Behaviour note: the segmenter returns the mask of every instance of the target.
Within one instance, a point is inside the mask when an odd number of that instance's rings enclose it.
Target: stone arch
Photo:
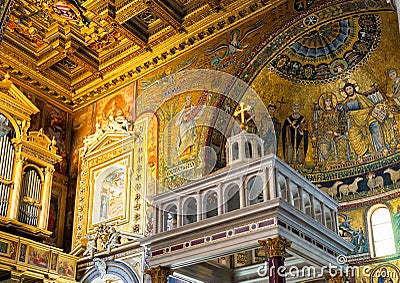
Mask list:
[[[112,261],[106,261],[107,269],[107,274],[116,276],[121,279],[124,283],[140,283],[139,278],[135,271],[125,263],[124,262]],[[82,283],[90,283],[100,276],[99,272],[98,272],[94,266],[87,272],[86,272],[82,278],[79,282]]]

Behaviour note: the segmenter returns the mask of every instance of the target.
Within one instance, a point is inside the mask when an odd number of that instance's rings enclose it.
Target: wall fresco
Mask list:
[[[102,128],[107,127],[111,120],[119,123],[119,121],[128,120],[128,128],[131,129],[133,125],[132,123],[134,112],[134,92],[135,84],[132,84],[118,91],[112,95],[105,98],[97,102],[96,101],[95,110],[96,115],[95,118],[95,123],[99,123]]]
[[[68,152],[66,140],[67,136],[67,125],[68,117],[67,113],[51,105],[46,104],[44,111],[44,124],[43,128],[46,135],[56,140],[58,149],[57,154],[61,155],[63,159],[55,169],[62,174],[66,174],[67,166],[68,163],[67,158],[67,152]]]

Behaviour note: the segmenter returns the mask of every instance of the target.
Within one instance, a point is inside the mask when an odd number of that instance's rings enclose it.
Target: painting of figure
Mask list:
[[[54,137],[57,143],[58,153],[62,152],[65,148],[66,128],[67,117],[67,113],[50,105],[46,105],[46,116],[44,128],[45,132],[50,138]]]
[[[57,237],[58,223],[58,211],[59,205],[58,200],[59,200],[57,195],[52,194],[51,196],[49,213],[48,226],[47,230],[52,232],[51,238],[55,238]]]
[[[75,269],[73,260],[66,258],[60,257],[58,261],[57,270],[57,272],[59,275],[73,278],[75,275]]]
[[[386,107],[382,97],[379,93],[374,93],[370,95],[364,95],[356,90],[356,84],[351,82],[346,82],[343,88],[343,92],[347,97],[340,103],[339,103],[336,108],[340,114],[348,118],[343,122],[346,124],[341,126],[346,129],[346,133],[348,137],[350,146],[354,159],[361,161],[363,157],[379,152],[386,151],[394,139],[394,133],[387,115]]]
[[[400,248],[400,203],[397,207],[396,213],[393,214],[393,225],[394,233],[396,241],[396,245]]]
[[[125,180],[125,168],[117,168],[113,170],[105,173],[104,177],[99,176],[96,182],[95,186],[96,190],[95,194],[95,198],[99,204],[99,209],[94,211],[93,216],[93,221],[94,223],[114,218],[123,214],[124,202]]]
[[[45,134],[51,138],[56,140],[57,144],[56,145],[58,149],[56,153],[62,156],[62,160],[59,164],[55,165],[56,171],[63,174],[66,174],[67,166],[67,154],[66,139],[67,117],[67,113],[51,105],[47,104],[45,108],[45,115],[44,130]]]
[[[33,101],[35,105],[40,111],[37,113],[31,116],[31,124],[29,130],[37,131],[41,129],[43,126],[42,122],[43,115],[43,111],[45,106],[45,102],[37,97],[30,95],[34,101]],[[26,96],[29,97],[29,95]]]
[[[347,82],[344,87],[344,91],[347,96],[345,100],[338,108],[341,111],[348,111],[350,121],[350,125],[348,134],[351,147],[359,159],[366,154],[382,150],[383,146],[378,123],[369,113],[374,104],[361,94],[357,92],[354,84]]]
[[[243,51],[248,47],[243,43],[245,39],[251,34],[262,28],[265,24],[263,20],[260,20],[250,27],[244,32],[243,37],[241,30],[237,29],[232,30],[229,35],[229,42],[222,44],[218,43],[212,46],[207,47],[205,50],[205,55],[208,56],[212,55],[211,62],[211,67],[217,69],[221,69],[226,66],[220,66],[224,61],[225,59],[235,55],[239,52]]]
[[[391,69],[388,71],[388,75],[391,80],[392,80],[393,84],[392,88],[392,92],[387,94],[390,98],[391,96],[395,102],[397,106],[400,106],[400,77],[399,77],[396,69]]]
[[[51,262],[51,270],[56,270],[57,268],[57,264],[58,254],[54,253],[52,253]]]
[[[278,142],[280,134],[281,128],[281,124],[275,116],[277,108],[276,104],[270,103],[267,108],[269,116],[265,115],[261,120],[259,133],[264,142],[264,154],[271,153],[271,152],[277,154],[278,150]],[[273,126],[272,128],[270,125],[271,121]]]
[[[29,248],[28,259],[28,264],[43,268],[48,268],[49,262],[49,252],[44,251],[30,246]]]
[[[109,130],[109,125],[111,120],[114,125],[120,121],[125,122],[126,121],[128,129],[131,129],[132,125],[133,116],[134,108],[134,92],[135,84],[130,84],[130,85],[121,90],[116,93],[97,102],[95,106],[96,114],[95,123],[99,123],[104,131]]]

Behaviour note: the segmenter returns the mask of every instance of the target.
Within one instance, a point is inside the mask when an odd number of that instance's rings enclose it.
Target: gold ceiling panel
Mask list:
[[[19,0],[14,6],[0,50],[2,64],[7,67],[0,66],[0,72],[16,71],[15,78],[23,84],[28,84],[41,93],[48,96],[49,100],[63,104],[72,110],[81,107],[115,88],[120,88],[127,82],[126,77],[134,79],[140,77],[184,52],[213,38],[237,22],[228,20],[229,17],[242,20],[256,15],[250,6],[257,2],[260,11],[276,4],[265,0],[240,1],[226,0],[140,0],[132,1],[124,0],[108,1],[92,0],[84,1],[62,0]],[[244,10],[249,10],[247,14],[238,14]]]

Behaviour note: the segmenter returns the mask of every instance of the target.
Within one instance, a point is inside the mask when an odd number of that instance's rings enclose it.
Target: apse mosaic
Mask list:
[[[366,38],[363,36],[373,36],[380,35],[379,26],[379,17],[376,22],[367,14],[372,9],[381,10],[387,10],[390,6],[384,1],[372,1],[356,0],[352,1],[334,0],[329,1],[321,1],[317,5],[313,5],[302,13],[292,14],[287,19],[285,24],[275,25],[266,33],[264,33],[257,37],[249,48],[249,52],[238,61],[235,75],[239,76],[249,83],[257,76],[260,69],[264,67],[276,59],[276,56],[282,55],[294,44],[299,43],[295,48],[299,48],[303,42],[297,38],[301,35],[306,34],[308,38],[312,38],[318,42],[319,35],[316,31],[320,30],[322,37],[327,36],[326,41],[322,45],[323,47],[338,48],[342,39],[341,37],[348,35],[350,40],[354,44],[359,41],[354,47],[350,45],[348,51],[353,50],[357,56],[360,56],[359,52],[365,53],[365,46],[372,42],[374,49],[379,41],[379,39],[369,39],[371,42],[365,42]],[[351,29],[347,32],[345,22],[339,23],[344,20],[353,18],[355,13],[368,18],[368,20],[356,23],[355,29]],[[336,57],[336,52],[332,52],[329,61],[320,63],[330,64],[334,59],[343,59],[353,62],[348,58],[343,58],[344,54],[340,54]],[[312,54],[312,45],[304,45],[307,50],[309,47]],[[341,64],[335,63],[331,65],[337,69]],[[333,27],[332,31],[328,31],[325,27]],[[306,74],[308,77],[311,69],[308,68]],[[361,34],[357,34],[361,30],[365,31]],[[323,53],[329,52],[329,48],[327,51],[319,51]],[[310,64],[315,67],[319,64]],[[300,63],[299,59],[293,61]],[[299,65],[295,65],[296,70]],[[330,70],[326,70],[326,75],[329,71]],[[290,60],[294,59],[289,56]],[[349,52],[346,56],[350,56]]]
[[[347,75],[356,69],[368,59],[377,47],[381,38],[380,17],[375,14],[369,14],[354,18],[349,18],[338,20],[334,22],[319,24],[317,16],[311,15],[304,20],[304,24],[308,26],[318,26],[311,31],[300,38],[281,54],[274,59],[271,64],[271,69],[280,76],[293,82],[305,84],[312,84],[328,82],[338,79]]]

